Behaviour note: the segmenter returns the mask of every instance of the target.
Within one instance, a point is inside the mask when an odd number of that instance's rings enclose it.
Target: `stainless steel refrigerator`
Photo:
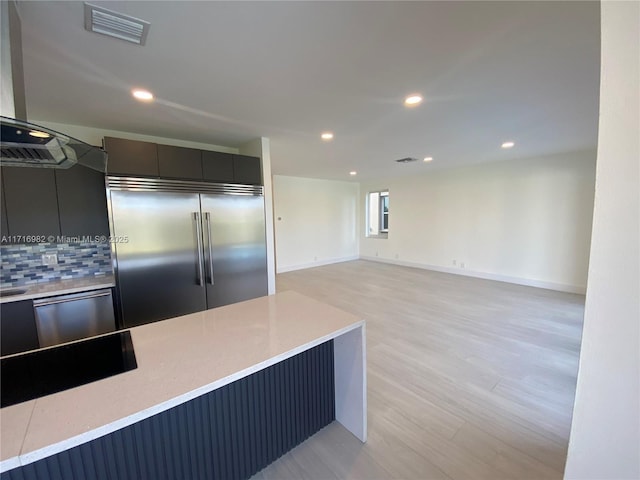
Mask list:
[[[263,187],[124,177],[108,177],[107,181],[117,299],[121,322],[125,328],[262,296],[267,294],[267,273]]]

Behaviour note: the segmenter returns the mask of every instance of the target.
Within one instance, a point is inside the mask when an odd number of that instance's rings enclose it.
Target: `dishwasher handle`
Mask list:
[[[56,297],[52,299],[34,300],[34,307],[46,306],[56,304],[88,299],[106,296],[110,296],[112,291],[105,291],[100,293],[89,293],[86,295],[79,296],[75,296],[72,298],[67,297],[65,298]]]

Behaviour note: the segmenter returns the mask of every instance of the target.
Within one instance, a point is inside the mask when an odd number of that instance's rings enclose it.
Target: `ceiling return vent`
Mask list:
[[[414,162],[418,161],[418,159],[417,158],[409,157],[405,157],[394,161],[397,163],[401,163],[402,164]]]
[[[98,33],[120,39],[139,45],[145,45],[148,33],[151,23],[104,8],[90,4],[85,2],[85,29],[92,32]]]

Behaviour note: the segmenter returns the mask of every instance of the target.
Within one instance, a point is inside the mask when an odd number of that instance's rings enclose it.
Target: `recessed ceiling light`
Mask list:
[[[151,101],[155,98],[154,97],[152,93],[146,90],[140,89],[134,89],[132,92],[133,97],[139,100],[144,101]]]
[[[433,157],[426,157],[422,160],[425,162],[431,162],[433,159]]]
[[[357,172],[356,171],[352,171],[348,173],[352,176],[358,175],[357,174]]]
[[[332,140],[334,138],[334,134],[330,132],[324,132],[321,134],[321,138],[326,141]]]
[[[33,131],[29,131],[29,135],[30,135],[37,138],[49,138],[51,135],[45,132],[40,131],[36,130],[31,130]]]
[[[417,94],[413,94],[406,97],[404,102],[406,106],[414,106],[419,104],[423,101],[423,97],[421,95]]]
[[[501,148],[506,149],[512,148],[515,144],[513,141],[507,141],[509,142],[504,142],[501,146]]]

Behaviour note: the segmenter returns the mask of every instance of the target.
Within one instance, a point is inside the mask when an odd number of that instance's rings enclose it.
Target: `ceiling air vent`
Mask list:
[[[89,31],[117,38],[140,45],[144,45],[150,28],[150,23],[139,19],[84,2],[85,8],[85,29]]]
[[[396,160],[395,161],[395,162],[400,163],[406,163],[415,162],[419,159],[410,157],[406,157]]]

